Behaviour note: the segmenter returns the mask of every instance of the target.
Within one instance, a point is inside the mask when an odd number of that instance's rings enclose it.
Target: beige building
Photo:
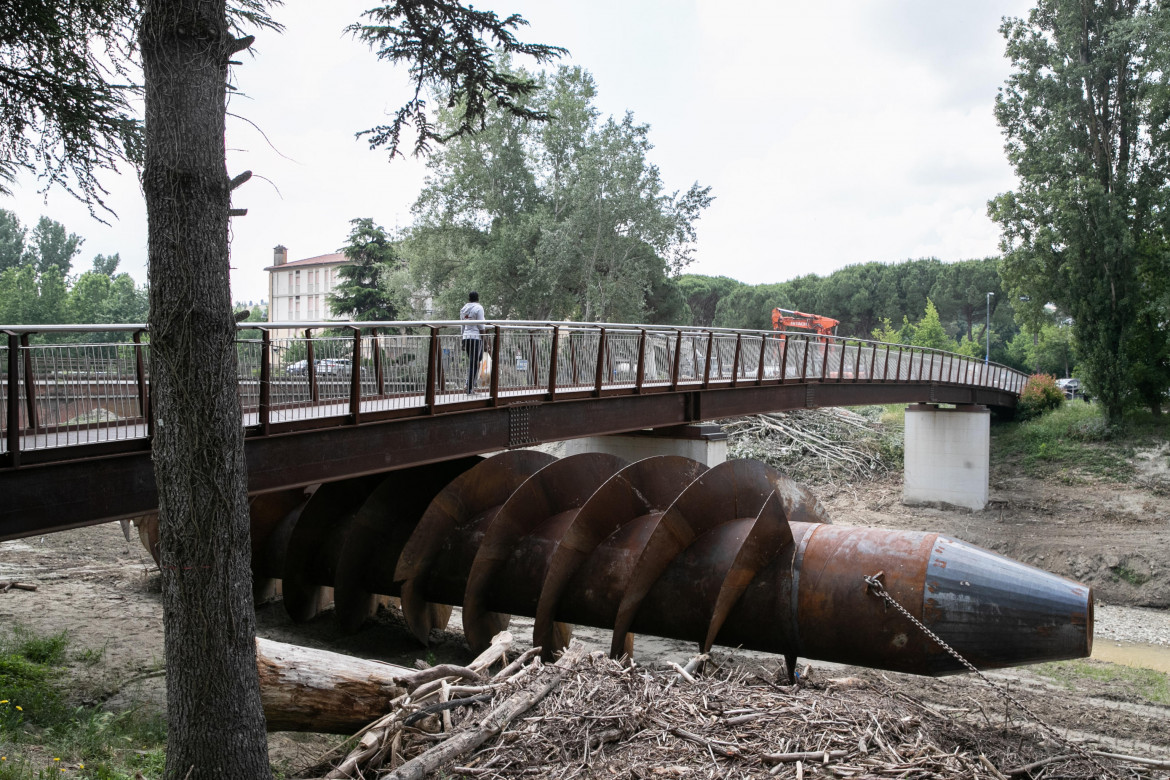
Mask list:
[[[288,262],[288,248],[279,245],[274,248],[274,264],[264,269],[269,273],[269,295],[268,322],[282,322],[347,321],[350,317],[334,315],[329,304],[329,295],[341,280],[338,272],[341,266],[349,262],[343,253],[335,253]]]

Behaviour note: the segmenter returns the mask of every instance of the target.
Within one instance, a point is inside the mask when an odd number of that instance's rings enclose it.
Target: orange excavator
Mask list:
[[[774,308],[772,314],[772,321],[774,330],[806,330],[824,336],[834,336],[839,320],[828,317],[779,308]]]

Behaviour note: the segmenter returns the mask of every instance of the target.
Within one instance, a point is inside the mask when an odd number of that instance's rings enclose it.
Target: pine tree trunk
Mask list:
[[[153,458],[159,498],[161,566],[167,676],[168,741],[166,777],[174,779],[271,778],[254,651],[255,620],[249,574],[250,545],[244,455],[236,377],[233,317],[230,302],[227,231],[229,187],[225,164],[225,84],[233,40],[226,24],[224,0],[145,0],[140,38],[145,78],[146,138],[143,183],[148,215],[151,391],[154,422]]]

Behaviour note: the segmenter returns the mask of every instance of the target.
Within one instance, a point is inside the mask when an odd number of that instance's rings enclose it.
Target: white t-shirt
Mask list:
[[[477,302],[468,302],[461,308],[460,315],[460,320],[485,320],[485,312],[483,306]],[[479,339],[481,334],[485,327],[484,325],[470,324],[464,324],[462,330],[462,337],[464,340],[471,339]]]

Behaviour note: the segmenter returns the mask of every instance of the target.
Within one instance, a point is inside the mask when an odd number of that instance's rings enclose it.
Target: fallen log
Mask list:
[[[390,702],[408,692],[408,684],[416,670],[324,651],[257,638],[256,645],[262,703],[269,731],[292,730],[350,734],[391,710]]]
[[[502,658],[511,646],[513,639],[511,633],[503,632],[492,639],[492,645],[466,667],[446,664],[422,669],[413,669],[326,651],[257,638],[256,649],[262,703],[269,731],[310,731],[350,735],[377,720],[394,708],[393,702],[409,692],[415,699],[424,698],[431,689],[440,690],[444,680],[483,681],[486,670]]]

